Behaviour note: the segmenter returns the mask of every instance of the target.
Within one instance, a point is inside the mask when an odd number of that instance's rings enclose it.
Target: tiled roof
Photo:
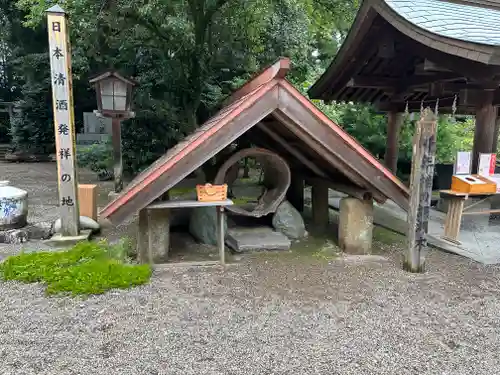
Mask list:
[[[389,6],[397,13],[413,24],[432,33],[445,37],[456,39],[468,42],[488,45],[493,46],[500,46],[500,9],[496,10],[489,8],[440,0],[385,0],[386,4]]]

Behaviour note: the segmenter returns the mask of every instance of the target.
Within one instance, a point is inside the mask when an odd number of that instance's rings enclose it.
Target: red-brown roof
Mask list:
[[[325,115],[312,103],[293,87],[284,77],[289,66],[289,59],[281,59],[251,80],[229,98],[229,104],[191,135],[171,149],[132,181],[119,196],[102,210],[101,216],[117,223],[138,212],[197,169],[227,146],[243,135],[251,137],[255,143],[281,152],[285,152],[276,142],[270,141],[265,144],[265,133],[257,133],[262,126],[286,139],[318,166],[326,175],[333,176],[338,174],[347,176],[354,184],[374,192],[373,196],[392,199],[405,209],[408,203],[408,190],[397,178],[355,140]]]

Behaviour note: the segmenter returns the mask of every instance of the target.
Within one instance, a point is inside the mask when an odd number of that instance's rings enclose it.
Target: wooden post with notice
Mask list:
[[[410,198],[408,216],[408,242],[403,267],[406,271],[417,273],[424,272],[425,268],[425,252],[427,248],[427,239],[428,225],[432,192],[432,186],[434,171],[436,148],[437,122],[436,115],[428,108],[423,111],[420,119],[417,123],[413,143],[412,166],[410,188]]]
[[[59,200],[61,224],[61,236],[66,237],[75,237],[79,235],[79,211],[76,166],[75,130],[72,88],[71,54],[66,14],[60,6],[56,5],[47,10],[50,57],[51,77],[53,97],[53,105],[58,176]]]

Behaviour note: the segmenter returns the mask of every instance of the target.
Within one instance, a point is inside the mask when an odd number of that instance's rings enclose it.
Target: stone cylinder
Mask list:
[[[9,181],[0,181],[0,230],[15,229],[24,227],[27,223],[28,207],[27,197],[28,193],[21,189],[9,185]]]
[[[339,246],[344,252],[352,254],[371,254],[373,231],[373,200],[361,200],[357,198],[347,197],[340,200],[339,233]]]

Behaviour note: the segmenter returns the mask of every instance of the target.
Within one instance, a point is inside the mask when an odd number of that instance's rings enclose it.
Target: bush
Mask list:
[[[147,283],[151,275],[151,268],[147,265],[137,265],[127,264],[124,251],[125,245],[121,243],[112,247],[104,242],[81,242],[69,250],[58,252],[47,252],[25,253],[15,256],[8,257],[0,267],[0,272],[4,280],[15,280],[28,283],[43,282],[47,284],[46,293],[50,295],[63,292],[78,295],[102,294],[111,289],[116,288],[124,289]]]
[[[21,87],[20,99],[15,101],[15,109],[12,124],[12,142],[16,151],[20,151],[35,154],[49,154],[55,152],[55,145],[54,126],[52,108],[52,93],[50,88],[51,82],[48,51],[43,53],[32,54],[19,59],[16,63],[16,70],[24,77],[24,81]]]
[[[80,167],[89,169],[98,174],[100,179],[105,179],[110,176],[112,178],[113,163],[112,146],[110,138],[107,142],[98,143],[83,147],[79,147],[77,153],[77,162]]]

